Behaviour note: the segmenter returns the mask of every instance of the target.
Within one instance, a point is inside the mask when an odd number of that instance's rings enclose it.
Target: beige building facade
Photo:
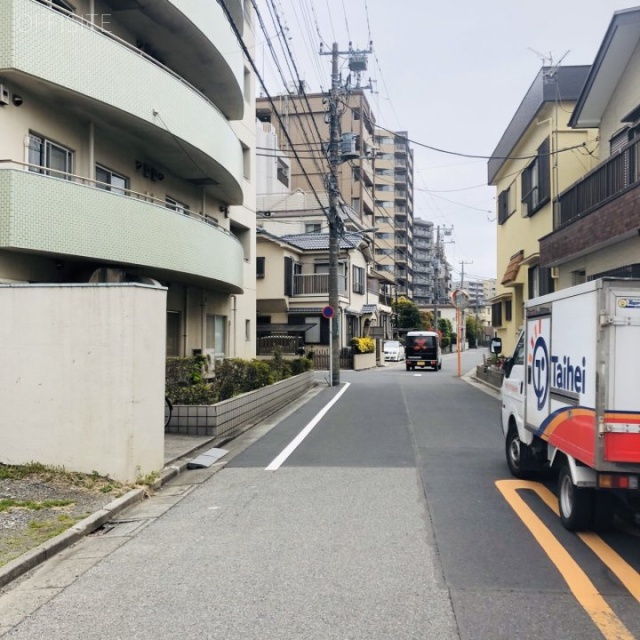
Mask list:
[[[555,290],[557,274],[540,262],[540,240],[553,229],[553,201],[559,194],[593,166],[597,144],[595,134],[589,130],[569,128],[569,118],[589,70],[586,66],[541,68],[488,162],[488,183],[496,187],[497,213],[497,277],[496,295],[492,301],[492,325],[497,336],[501,338],[504,352],[511,353],[523,322],[524,302],[533,297]]]
[[[188,355],[200,349],[216,357],[233,356],[251,357],[255,352],[255,119],[253,74],[224,12],[216,2],[160,0],[121,7],[115,0],[61,0],[53,2],[3,0],[0,16],[0,271],[1,283],[50,283],[157,282],[167,288],[167,355]],[[249,1],[228,0],[229,13],[248,44],[254,40]]]
[[[640,184],[639,141],[640,121],[640,8],[617,11],[613,16],[568,124],[575,128],[586,128],[599,137],[599,148],[595,154],[600,160],[599,164],[559,194],[553,228],[541,241],[541,262],[556,272],[560,289],[604,276],[625,277],[640,277],[640,207],[638,203]]]

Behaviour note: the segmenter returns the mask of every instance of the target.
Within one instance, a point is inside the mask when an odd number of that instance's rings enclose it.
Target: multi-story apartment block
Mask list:
[[[325,94],[299,92],[273,97],[276,114],[269,98],[258,98],[256,102],[257,118],[264,123],[270,123],[276,134],[279,149],[291,159],[290,189],[321,192],[326,190],[325,180],[329,170],[326,158],[327,147],[330,137],[327,119],[327,99]],[[353,210],[355,217],[345,219],[345,226],[357,224],[372,228],[374,209],[372,149],[375,123],[373,115],[363,90],[353,90],[344,97],[344,106],[340,122],[341,134],[352,134],[345,142],[340,154],[346,159],[337,166],[337,183],[343,202]]]
[[[413,151],[409,146],[407,132],[390,132],[377,127],[375,134],[374,183],[375,202],[374,225],[377,229],[376,234],[376,259],[383,271],[393,271],[396,282],[398,294],[412,299],[414,295],[413,284],[413,242],[414,228],[413,205]]]
[[[601,162],[577,181],[559,194],[551,232],[540,240],[540,263],[556,272],[558,285],[562,288],[603,276],[640,277],[640,200],[640,153],[640,8],[615,12],[569,121],[569,126],[576,128],[590,128],[599,135],[599,155]]]
[[[426,306],[434,303],[434,226],[432,222],[419,218],[414,218],[413,223],[413,301],[419,306]]]
[[[216,2],[161,0],[144,3],[109,0],[1,0],[0,17],[0,283],[158,282],[167,288],[167,355],[184,355],[201,349],[217,356],[252,356],[255,352],[255,198],[254,171],[255,119],[253,76],[226,14]],[[249,47],[253,37],[249,1],[227,0],[229,15]]]
[[[488,164],[488,183],[497,189],[497,269],[499,283],[492,304],[492,324],[502,341],[504,353],[512,351],[523,320],[523,304],[529,298],[555,290],[554,273],[540,261],[540,240],[553,229],[552,203],[555,197],[582,175],[593,164],[592,154],[597,147],[594,133],[587,130],[573,129],[569,126],[569,118],[589,71],[589,66],[569,66],[565,67],[543,67],[536,77],[499,142]]]
[[[354,89],[345,96],[340,128],[343,135],[340,152],[344,160],[337,167],[337,183],[344,206],[342,211],[346,229],[377,228],[374,253],[378,270],[391,274],[396,281],[399,295],[412,296],[413,184],[413,152],[409,145],[406,132],[388,132],[382,129],[375,129],[375,119],[363,90]],[[326,95],[299,92],[278,96],[272,100],[276,110],[268,98],[258,98],[257,103],[257,118],[275,133],[279,150],[291,160],[289,185],[292,191],[324,193],[326,188],[325,180],[329,170],[326,160],[326,148],[329,138]]]

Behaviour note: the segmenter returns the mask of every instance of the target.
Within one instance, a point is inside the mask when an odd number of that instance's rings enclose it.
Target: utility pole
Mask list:
[[[461,314],[461,326],[458,334],[462,337],[462,345],[459,345],[459,350],[463,346],[465,338],[466,333],[465,320],[465,311],[466,310],[462,309]],[[461,266],[461,278],[460,289],[464,291],[464,268],[465,264],[473,264],[473,261],[458,261]]]
[[[435,259],[433,260],[434,266],[434,302],[433,317],[434,331],[438,331],[438,318],[437,313],[438,299],[439,287],[438,282],[439,276],[436,272],[439,268],[435,266],[438,264],[439,256],[440,234],[440,228],[439,224],[436,228],[436,240],[434,252]]]
[[[330,54],[332,58],[331,88],[329,94],[329,130],[330,134],[329,149],[329,175],[327,181],[327,189],[329,197],[329,305],[333,310],[333,316],[330,320],[331,344],[331,386],[340,385],[340,351],[341,347],[340,330],[341,313],[339,303],[339,248],[340,238],[344,232],[344,224],[339,213],[339,198],[340,194],[337,173],[337,168],[341,160],[340,146],[341,142],[339,99],[343,92],[339,67],[339,54],[349,55],[349,68],[357,74],[358,86],[361,72],[366,69],[366,54],[371,51],[355,51],[350,46],[347,52],[339,52],[338,44],[334,41]],[[329,54],[321,49],[319,54],[324,55]]]
[[[338,110],[338,98],[340,90],[340,77],[338,63],[338,45],[334,41],[332,49],[332,80],[329,101],[330,127],[328,191],[329,191],[329,306],[333,308],[334,316],[330,319],[331,329],[331,363],[332,367],[331,376],[331,386],[340,385],[340,315],[338,284],[338,273],[339,245],[342,220],[339,217],[338,211],[339,185],[337,184],[338,146],[340,142],[340,126]]]

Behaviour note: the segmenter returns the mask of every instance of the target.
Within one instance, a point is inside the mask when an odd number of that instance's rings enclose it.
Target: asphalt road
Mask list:
[[[13,639],[169,639],[191,637],[228,640],[285,639],[558,639],[640,638],[640,551],[635,531],[616,531],[601,537],[582,539],[563,530],[557,517],[542,500],[543,484],[524,488],[511,484],[504,458],[498,399],[456,376],[456,357],[449,355],[441,371],[405,372],[403,363],[367,372],[342,372],[343,387],[323,388],[277,423],[260,425],[233,444],[224,469],[187,472],[152,499],[132,510],[113,529],[80,544],[0,597],[0,632]],[[469,371],[482,355],[474,350],[463,354],[463,371]],[[616,552],[608,564],[601,561],[602,544]],[[504,498],[509,492],[521,497],[524,508]],[[290,444],[302,432],[307,434],[294,449]],[[626,563],[626,573],[617,573],[620,558]],[[316,416],[334,399],[334,403],[319,420]]]

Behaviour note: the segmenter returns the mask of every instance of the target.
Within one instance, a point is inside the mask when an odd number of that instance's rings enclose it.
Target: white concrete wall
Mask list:
[[[0,286],[0,352],[3,356],[0,371],[0,462],[6,464],[24,464],[32,461],[87,473],[94,471],[120,481],[130,481],[162,468],[164,460],[163,410],[165,377],[165,330],[166,289],[126,284],[122,285],[32,285]]]

